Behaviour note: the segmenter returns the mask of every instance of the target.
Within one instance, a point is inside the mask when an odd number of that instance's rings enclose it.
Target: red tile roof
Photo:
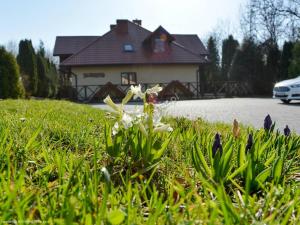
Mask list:
[[[175,40],[170,43],[168,50],[162,53],[153,53],[153,51],[145,47],[144,40],[153,33],[132,22],[126,21],[127,23],[126,28],[128,32],[124,32],[124,26],[121,33],[118,29],[118,25],[107,33],[100,37],[91,38],[87,44],[83,44],[79,47],[80,44],[73,44],[74,47],[67,47],[69,41],[71,43],[77,42],[69,39],[63,40],[63,37],[58,37],[57,40],[54,53],[57,55],[62,54],[66,54],[65,52],[70,52],[76,48],[79,49],[76,53],[71,53],[72,55],[62,62],[61,65],[66,66],[87,66],[104,65],[127,64],[197,64],[208,63],[205,57],[208,53],[201,41],[197,35],[172,35]],[[134,47],[134,52],[124,52],[123,48],[124,44],[130,44]],[[77,40],[83,40],[84,38],[80,39],[79,36]],[[124,20],[121,20],[122,24],[124,24]],[[64,45],[67,50],[64,51]]]
[[[71,55],[77,52],[84,47],[93,41],[100,37],[101,36],[57,36],[56,38],[54,50],[53,56],[65,55]]]
[[[197,54],[204,55],[208,55],[208,52],[203,44],[199,38],[196,34],[173,34],[171,35],[175,38],[175,42],[181,45],[185,48]]]

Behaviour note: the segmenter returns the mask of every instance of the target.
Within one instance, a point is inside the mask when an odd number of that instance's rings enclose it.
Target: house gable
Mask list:
[[[208,53],[197,35],[188,35],[182,36],[176,35],[172,35],[166,31],[163,27],[159,27],[153,32],[149,31],[137,24],[126,20],[117,20],[117,24],[112,26],[110,31],[100,37],[93,37],[84,47],[78,48],[74,54],[75,48],[72,48],[72,55],[66,55],[65,60],[61,61],[61,66],[88,66],[134,64],[198,64],[207,63],[205,56]],[[58,37],[55,47],[55,54],[62,53],[64,52],[58,50],[62,41]],[[125,45],[130,48],[132,48],[132,51],[125,51]],[[66,47],[66,53],[71,53],[68,49],[70,47]],[[167,45],[162,45],[163,42]],[[158,45],[160,48],[156,49]],[[191,44],[187,44],[191,41]]]

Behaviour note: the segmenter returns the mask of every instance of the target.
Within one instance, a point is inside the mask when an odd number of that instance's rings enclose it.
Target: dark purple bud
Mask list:
[[[246,153],[250,150],[253,144],[253,135],[251,134],[249,134],[246,147]]]
[[[222,155],[222,151],[223,151],[221,143],[220,135],[217,133],[215,136],[215,138],[212,149],[213,157],[214,157],[218,150],[220,151],[220,155]]]
[[[288,126],[287,124],[286,127],[284,129],[284,134],[285,136],[289,136],[291,132],[291,131]]]
[[[266,130],[270,130],[272,125],[272,121],[270,115],[269,114],[265,117],[264,122],[264,129]]]

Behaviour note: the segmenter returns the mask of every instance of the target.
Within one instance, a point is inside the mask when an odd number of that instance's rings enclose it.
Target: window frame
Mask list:
[[[126,43],[128,44],[123,44],[123,51],[126,52],[131,53],[129,52],[134,52],[134,48],[132,44],[130,44]],[[126,49],[126,46],[130,46],[132,48],[130,49]]]
[[[137,83],[137,73],[135,72],[121,72],[121,86],[123,86],[136,85]],[[127,84],[123,83],[123,76],[127,76],[124,78],[127,78]],[[133,78],[135,79],[131,80],[130,79],[130,78],[133,74]]]
[[[160,37],[156,37],[155,39],[154,37],[153,43],[154,47],[153,48],[153,52],[156,53],[164,53],[166,50],[166,41],[161,39]]]

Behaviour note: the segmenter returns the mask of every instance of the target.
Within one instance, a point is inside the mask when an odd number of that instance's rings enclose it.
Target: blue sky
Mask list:
[[[229,29],[235,31],[234,27],[239,26],[239,13],[242,6],[246,0],[186,0],[182,1],[176,0],[171,1],[169,0],[1,0],[0,7],[0,44],[5,45],[9,40],[18,41],[25,38],[33,40],[34,45],[38,45],[39,39],[43,40],[47,48],[53,49],[55,37],[59,35],[101,35],[108,31],[110,24],[115,23],[116,19],[127,19],[131,20],[137,18],[142,20],[142,26],[150,30],[155,30],[160,24],[171,33],[187,33],[198,34],[201,39],[218,26],[222,26],[225,31]]]

